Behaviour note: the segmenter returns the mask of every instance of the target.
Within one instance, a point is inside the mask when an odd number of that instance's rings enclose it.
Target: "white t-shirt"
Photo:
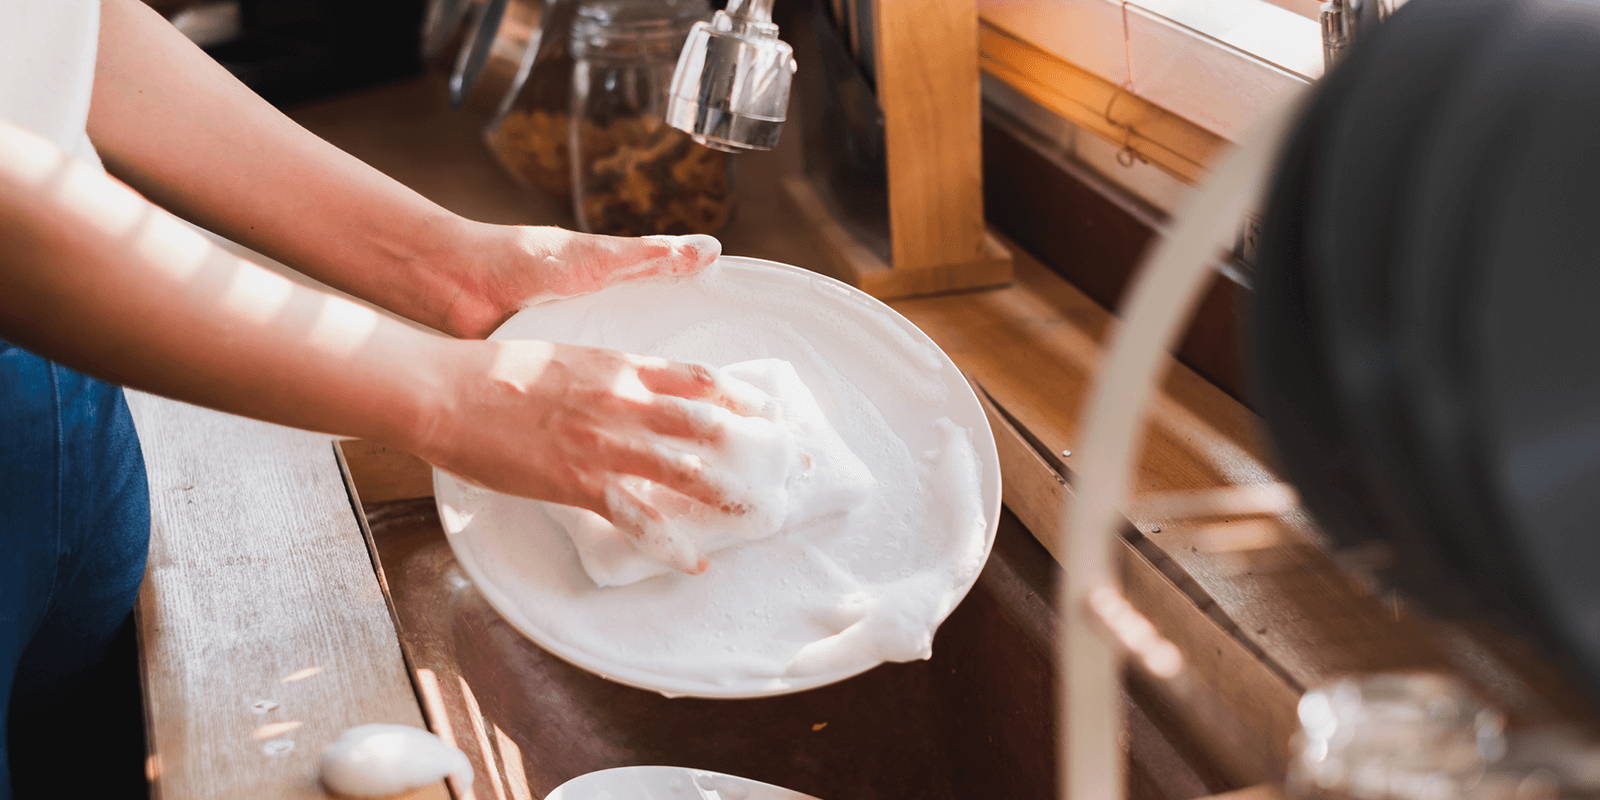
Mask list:
[[[100,0],[0,0],[0,119],[48,139],[73,156],[99,164],[98,159],[85,131],[92,91],[98,40]]]
[[[104,167],[87,134],[86,125],[91,102],[100,26],[100,0],[0,0],[0,122],[14,125],[52,141],[68,155],[99,167]],[[321,286],[274,261],[197,226],[191,226],[223,248],[302,282]]]

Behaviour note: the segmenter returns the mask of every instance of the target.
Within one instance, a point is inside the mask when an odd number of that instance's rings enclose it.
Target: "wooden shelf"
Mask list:
[[[843,224],[807,178],[801,175],[790,175],[781,179],[784,195],[793,206],[804,229],[811,231],[823,244],[821,251],[829,263],[818,270],[837,276],[877,298],[886,300],[1000,286],[1010,283],[1014,276],[1011,252],[991,233],[983,237],[979,251],[958,262],[940,266],[910,269],[894,268]]]

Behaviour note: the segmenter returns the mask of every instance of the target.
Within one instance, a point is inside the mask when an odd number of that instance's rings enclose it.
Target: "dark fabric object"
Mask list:
[[[143,756],[142,728],[130,614],[145,567],[149,530],[148,490],[141,451],[122,390],[0,342],[0,720],[0,797],[72,796],[120,797],[143,793],[141,764]]]
[[[1600,301],[1600,166],[1594,137],[1600,100],[1600,5],[1576,0],[1415,0],[1356,48],[1320,85],[1287,149],[1271,192],[1262,239],[1252,341],[1257,400],[1286,471],[1327,533],[1342,547],[1381,543],[1393,556],[1384,576],[1442,612],[1492,611],[1581,669],[1600,698],[1600,583],[1589,575],[1600,561],[1600,540],[1588,529],[1600,506],[1600,318],[1592,311]]]
[[[424,0],[242,0],[241,9],[242,34],[236,39],[207,48],[210,54],[256,92],[280,107],[304,103],[377,84],[413,76],[421,72],[421,34]]]

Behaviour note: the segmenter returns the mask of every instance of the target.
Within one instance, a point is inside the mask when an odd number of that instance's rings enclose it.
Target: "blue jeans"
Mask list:
[[[123,736],[139,730],[137,676],[132,658],[130,614],[143,574],[149,539],[149,500],[143,458],[122,390],[0,342],[0,723],[0,784],[0,799],[33,797],[35,789],[76,794],[81,776],[98,782],[107,757],[125,764],[129,743],[93,740],[102,734]],[[62,764],[79,764],[50,776]],[[117,665],[107,663],[121,652]]]

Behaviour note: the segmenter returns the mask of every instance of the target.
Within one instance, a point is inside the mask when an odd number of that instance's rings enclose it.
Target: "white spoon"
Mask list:
[[[812,796],[769,784],[734,776],[704,770],[666,766],[634,766],[608,769],[585,774],[565,782],[547,796],[545,800],[820,800]]]

